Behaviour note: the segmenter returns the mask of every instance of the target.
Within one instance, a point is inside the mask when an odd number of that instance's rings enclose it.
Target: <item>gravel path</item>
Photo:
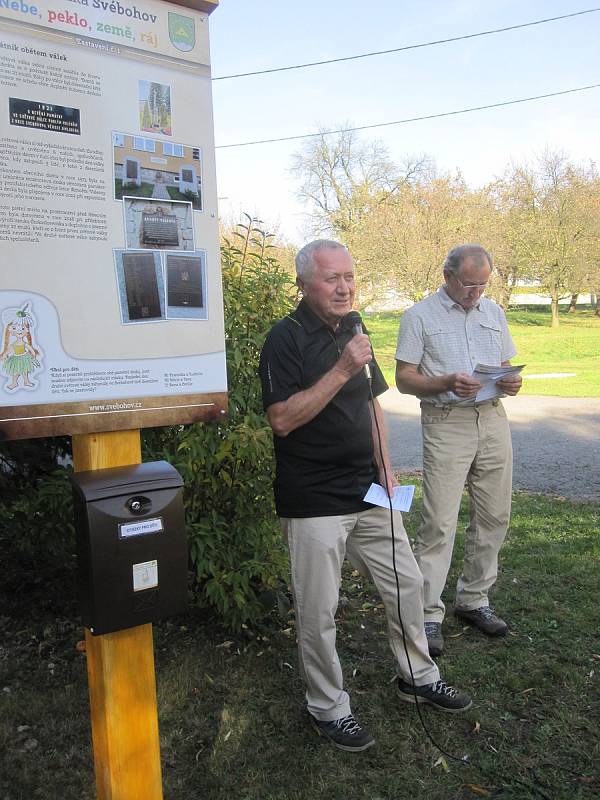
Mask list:
[[[600,501],[600,398],[566,398],[523,395],[503,400],[511,426],[514,454],[514,488],[582,500]],[[386,414],[390,443],[391,457],[393,468],[414,471],[422,469],[422,454],[419,401],[415,397],[401,394],[395,389],[389,389],[379,400]]]

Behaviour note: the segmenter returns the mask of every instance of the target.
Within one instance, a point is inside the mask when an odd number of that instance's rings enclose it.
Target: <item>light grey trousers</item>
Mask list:
[[[506,414],[500,400],[475,407],[436,407],[423,403],[421,412],[423,443],[423,517],[416,541],[415,554],[424,579],[425,617],[427,621],[443,622],[445,607],[441,599],[452,558],[459,508],[466,481],[470,497],[470,521],[467,529],[463,567],[456,588],[456,605],[469,610],[489,605],[488,592],[497,579],[499,552],[506,535],[510,518],[512,483],[512,444]]]
[[[365,511],[345,515],[298,519],[282,518],[281,523],[288,545],[290,554],[300,668],[305,681],[308,711],[318,720],[327,721],[343,717],[350,713],[350,699],[343,686],[343,676],[336,648],[335,614],[338,604],[342,565],[345,555],[356,569],[374,582],[384,603],[388,623],[389,643],[397,663],[397,670],[404,679],[411,681],[398,618],[396,580],[394,572],[389,510],[378,507]],[[423,685],[439,680],[439,671],[429,655],[424,629],[422,578],[413,555],[399,512],[394,512],[395,559],[400,595],[400,606],[407,646],[416,685]]]

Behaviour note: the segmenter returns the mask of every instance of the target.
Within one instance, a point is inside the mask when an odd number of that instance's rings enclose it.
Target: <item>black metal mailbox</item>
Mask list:
[[[84,625],[95,635],[108,633],[151,622],[184,611],[187,606],[187,546],[185,530],[183,500],[183,480],[177,471],[164,460],[123,467],[80,472],[72,475],[79,570],[79,594]]]

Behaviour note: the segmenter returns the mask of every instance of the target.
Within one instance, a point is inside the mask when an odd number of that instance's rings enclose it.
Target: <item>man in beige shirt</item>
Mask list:
[[[420,397],[423,441],[423,518],[417,537],[415,554],[424,578],[426,634],[431,655],[440,655],[444,645],[441,627],[446,608],[441,599],[451,561],[459,509],[465,481],[470,495],[470,521],[467,531],[463,568],[456,587],[455,614],[489,635],[505,635],[508,626],[490,607],[488,594],[497,577],[498,555],[509,525],[512,485],[512,444],[506,415],[499,398],[478,402],[475,398],[482,385],[471,376],[476,364],[507,365],[516,353],[503,311],[498,305],[482,296],[492,272],[492,258],[480,245],[463,245],[450,250],[443,267],[445,283],[437,292],[407,310],[402,318],[396,354],[396,381],[399,391]],[[496,383],[503,394],[515,396],[521,387],[521,376],[513,373]]]

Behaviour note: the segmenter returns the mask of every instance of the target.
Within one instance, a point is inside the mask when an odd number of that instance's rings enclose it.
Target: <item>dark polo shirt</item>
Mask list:
[[[337,515],[356,512],[373,507],[362,500],[371,483],[378,480],[374,459],[368,384],[362,371],[346,383],[317,416],[285,437],[274,436],[276,475],[274,485],[276,508],[279,516],[296,518]],[[280,321],[269,332],[261,354],[259,369],[265,409],[313,385],[334,366],[345,346],[353,336],[352,331],[343,329],[341,324],[335,332],[314,313],[303,299],[296,310]],[[374,360],[371,365],[373,395],[377,396],[389,388]]]

